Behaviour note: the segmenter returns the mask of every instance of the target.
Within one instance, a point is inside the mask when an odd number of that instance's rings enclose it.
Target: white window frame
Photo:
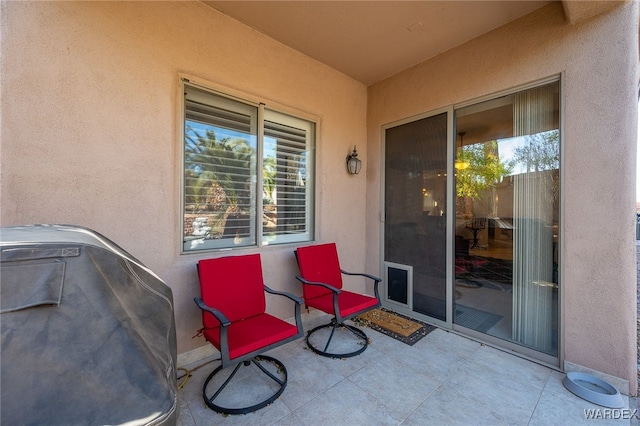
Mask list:
[[[305,117],[300,117],[271,108],[260,102],[253,102],[209,88],[200,84],[192,82],[185,78],[181,78],[180,89],[182,102],[180,110],[180,189],[179,234],[181,242],[180,254],[192,254],[210,251],[225,251],[234,249],[264,247],[270,245],[307,242],[313,241],[315,234],[315,208],[316,204],[315,171],[315,146],[317,126],[316,122]],[[231,111],[242,107],[242,112],[252,116],[251,140],[250,145],[255,144],[255,159],[251,166],[251,181],[250,236],[241,238],[209,238],[192,236],[188,239],[185,232],[186,224],[186,175],[186,164],[185,143],[187,128],[187,92],[190,88],[195,88],[197,101],[219,108],[230,107]],[[262,178],[266,141],[265,132],[265,124],[266,120],[284,127],[290,127],[294,130],[303,132],[305,147],[298,150],[305,163],[298,172],[300,183],[303,179],[300,170],[304,170],[304,182],[298,185],[303,188],[304,212],[304,224],[300,232],[281,232],[275,235],[266,232],[263,223],[264,214],[263,203],[264,187]],[[193,90],[190,90],[190,99],[194,99]]]

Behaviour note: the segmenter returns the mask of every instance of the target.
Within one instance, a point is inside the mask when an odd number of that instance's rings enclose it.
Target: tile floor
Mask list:
[[[209,409],[202,400],[202,386],[207,375],[220,364],[216,361],[199,368],[207,359],[185,367],[194,370],[179,394],[181,411],[178,422],[180,426],[205,425],[408,425],[510,425],[637,424],[637,419],[628,419],[635,412],[627,406],[621,410],[608,410],[583,400],[566,390],[562,385],[563,373],[440,329],[436,329],[412,347],[370,329],[364,328],[372,342],[365,352],[358,356],[342,360],[318,356],[307,348],[304,338],[275,349],[268,354],[284,362],[288,372],[288,384],[282,395],[272,404],[256,412],[244,415],[223,416]],[[325,315],[305,319],[305,330],[328,320]],[[588,409],[597,420],[585,418]],[[635,398],[631,398],[632,408],[637,408]],[[246,395],[246,390],[236,394]]]

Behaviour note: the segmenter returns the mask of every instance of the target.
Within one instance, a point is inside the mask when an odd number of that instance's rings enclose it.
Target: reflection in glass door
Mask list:
[[[559,147],[559,83],[549,84],[455,110],[456,129],[455,188],[455,224],[454,301],[453,320],[455,325],[517,344],[554,357],[558,356],[558,265],[559,181],[560,152]]]
[[[447,131],[448,119],[447,112],[385,129],[385,176],[384,201],[385,205],[384,248],[386,299],[396,310],[406,310],[447,322],[446,240],[447,178]]]

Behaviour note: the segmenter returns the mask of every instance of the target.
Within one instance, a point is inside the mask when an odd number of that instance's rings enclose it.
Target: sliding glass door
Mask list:
[[[490,342],[550,360],[558,357],[558,331],[560,179],[559,81],[550,82],[484,101],[453,108],[451,120],[446,112],[385,128],[384,243],[385,279],[385,304],[389,307]]]

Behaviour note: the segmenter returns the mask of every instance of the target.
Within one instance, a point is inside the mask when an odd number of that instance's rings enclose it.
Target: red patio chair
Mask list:
[[[215,346],[221,353],[221,365],[212,372],[205,381],[203,388],[203,397],[206,404],[215,411],[226,414],[243,414],[255,411],[275,401],[285,389],[287,382],[287,372],[285,366],[277,359],[261,354],[271,349],[301,337],[303,332],[300,310],[302,299],[286,292],[275,291],[264,285],[260,258],[259,254],[244,255],[198,261],[198,271],[202,297],[194,299],[203,314],[203,327],[202,332],[206,340]],[[232,380],[242,365],[248,367],[252,364],[257,367],[256,374],[265,373],[272,391],[275,386],[275,393],[260,402],[243,407],[220,406],[221,402],[213,402],[221,396],[223,391]],[[295,326],[289,323],[266,313],[265,292],[285,296],[295,302]],[[237,365],[222,385],[212,384],[212,390],[207,389],[210,382],[220,372],[231,365]]]
[[[355,356],[363,352],[368,345],[368,338],[362,330],[354,326],[345,324],[344,321],[380,306],[380,299],[378,289],[378,285],[381,279],[368,274],[347,272],[341,269],[335,243],[301,247],[295,251],[300,273],[296,278],[303,283],[303,294],[305,305],[320,310],[333,316],[332,320],[328,323],[315,328],[308,332],[306,339],[308,347],[320,355],[335,358],[343,358]],[[345,328],[354,334],[360,340],[361,346],[354,351],[346,353],[329,352],[329,346],[336,330],[340,327]],[[343,290],[342,274],[362,276],[373,280],[375,297]],[[310,338],[313,333],[328,326],[332,328],[323,350],[311,345]]]

